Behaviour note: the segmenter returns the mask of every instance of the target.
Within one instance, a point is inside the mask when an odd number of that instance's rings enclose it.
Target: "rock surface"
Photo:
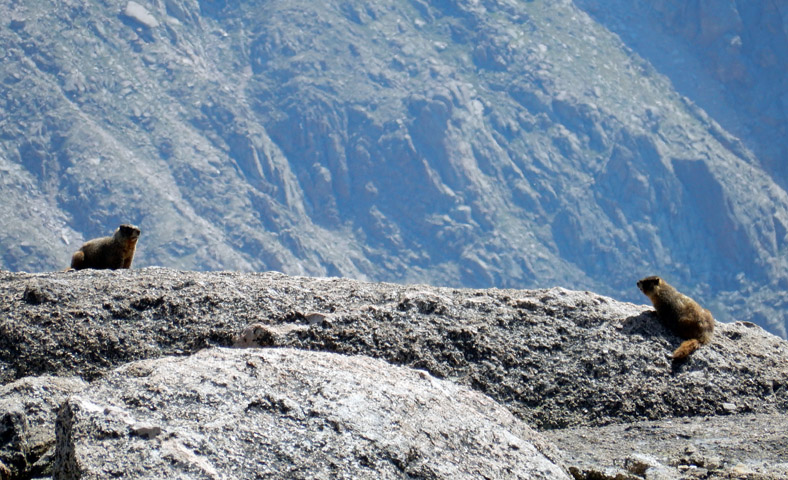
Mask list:
[[[170,354],[190,354],[208,345],[231,346],[238,342],[249,325],[260,324],[258,340],[244,340],[262,346],[284,346],[370,356],[426,371],[474,388],[503,403],[533,427],[548,428],[726,413],[731,402],[737,412],[772,412],[788,408],[788,345],[753,324],[719,324],[712,343],[695,353],[686,364],[671,364],[669,354],[681,341],[659,325],[650,307],[616,302],[606,297],[558,288],[543,290],[470,290],[369,283],[335,278],[290,277],[281,274],[201,273],[154,268],[128,271],[87,271],[46,274],[0,274],[0,315],[0,372],[4,381],[40,374],[81,375],[91,379],[130,361]]]
[[[54,429],[56,412],[69,396],[86,388],[88,384],[79,378],[43,376],[44,377],[27,377],[0,387],[0,470],[5,467],[7,476],[0,475],[3,480],[12,479],[22,479],[50,475],[55,447]]]
[[[784,434],[788,428],[788,415],[782,414],[738,414],[690,419],[672,419],[592,428],[584,427],[547,431],[545,436],[561,447],[574,477],[599,480],[642,479],[703,479],[712,480],[735,479],[788,479],[788,437]]]
[[[788,427],[788,343],[749,323],[718,324],[712,343],[695,352],[685,364],[672,364],[668,357],[680,340],[663,329],[648,306],[622,303],[595,294],[557,288],[542,290],[472,290],[370,283],[334,278],[292,277],[273,272],[261,274],[180,272],[159,267],[124,271],[87,271],[44,274],[0,273],[0,371],[4,384],[29,375],[80,375],[90,380],[95,391],[109,391],[116,382],[136,382],[128,362],[171,356],[165,363],[190,362],[190,356],[205,349],[230,356],[263,354],[255,348],[229,351],[212,347],[282,347],[367,356],[419,370],[489,396],[525,423],[550,434],[575,478],[614,478],[623,471],[637,478],[684,478],[688,471],[698,478],[723,478],[746,467],[754,472],[750,478],[781,479],[785,445],[775,434]],[[167,429],[153,419],[158,410],[134,415],[143,436]],[[41,411],[50,413],[28,420],[53,435],[51,400]],[[233,379],[220,372],[209,383],[211,388],[225,388]],[[0,462],[14,463],[16,442],[0,452]],[[649,468],[669,476],[642,477]],[[76,416],[90,413],[72,401]],[[692,446],[701,457],[684,452]],[[147,397],[141,393],[139,410]],[[53,436],[40,444],[52,445]],[[48,460],[31,457],[29,463]],[[23,379],[20,385],[39,380]],[[19,389],[10,383],[6,391]]]
[[[271,478],[316,479],[352,478],[511,479],[567,479],[571,478],[540,451],[557,456],[548,442],[488,397],[417,371],[393,366],[371,358],[287,349],[263,349],[245,350],[207,349],[184,359],[172,357],[132,363],[112,372],[68,400],[58,414],[55,480],[120,478],[137,479],[187,478],[234,479]]]

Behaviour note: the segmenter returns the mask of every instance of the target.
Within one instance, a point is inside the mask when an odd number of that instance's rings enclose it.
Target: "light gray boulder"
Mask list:
[[[287,349],[214,349],[207,349],[188,357],[172,357],[135,362],[117,369],[65,402],[57,417],[57,444],[54,479],[243,479],[266,478],[311,479],[388,479],[411,478],[448,479],[570,479],[558,463],[555,448],[495,401],[479,393],[416,370],[393,366],[373,358]]]
[[[87,387],[87,383],[76,377],[27,377],[0,387],[0,479],[19,479],[51,474],[51,465],[55,442],[55,419],[57,410],[69,395],[78,392]]]

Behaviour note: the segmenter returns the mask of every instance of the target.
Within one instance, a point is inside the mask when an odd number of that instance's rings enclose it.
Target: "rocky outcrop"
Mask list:
[[[54,429],[55,413],[70,395],[81,391],[87,387],[87,383],[76,377],[63,377],[44,376],[40,377],[27,377],[0,387],[0,479],[25,479],[33,477],[51,476],[52,461],[54,457],[55,445]]]
[[[557,459],[556,449],[489,397],[419,371],[393,366],[372,358],[286,349],[262,349],[246,350],[208,349],[186,358],[171,357],[133,363],[113,371],[67,401],[58,412],[54,480],[118,478],[139,479],[184,478],[284,478],[307,479],[353,478],[442,478],[570,479],[549,457]]]
[[[48,274],[0,274],[0,372],[5,383],[30,375],[79,375],[93,381],[84,402],[72,399],[60,417],[65,429],[69,415],[79,420],[71,437],[90,444],[90,423],[102,410],[89,405],[119,407],[112,432],[122,429],[125,441],[161,446],[165,435],[152,442],[128,434],[127,415],[146,432],[167,431],[153,399],[168,392],[144,389],[117,404],[98,394],[124,382],[143,384],[150,373],[134,380],[129,362],[176,356],[160,362],[143,363],[148,371],[190,361],[197,352],[207,361],[273,354],[247,347],[275,347],[372,357],[485,394],[526,424],[550,434],[575,478],[609,478],[605,472],[644,472],[652,467],[677,476],[685,469],[721,476],[739,464],[756,465],[763,478],[780,478],[779,445],[764,427],[783,428],[788,410],[788,343],[745,322],[718,325],[713,341],[693,354],[686,363],[670,363],[670,354],[680,341],[660,325],[649,306],[621,303],[596,294],[555,288],[542,290],[472,290],[371,283],[335,278],[292,277],[276,273],[257,274],[180,272],[159,267],[136,270],[63,272]],[[209,382],[215,394],[190,397],[209,407],[234,379],[222,369]],[[328,355],[320,359],[383,371],[383,363]],[[735,448],[703,439],[721,424],[729,431]],[[269,399],[285,419],[293,408]],[[311,372],[307,364],[290,367]],[[683,453],[692,446],[700,455]],[[652,458],[648,462],[628,452]],[[378,374],[372,384],[387,378]],[[593,457],[595,451],[611,453]],[[357,381],[370,383],[360,375]]]
[[[668,356],[681,341],[661,326],[648,306],[622,303],[597,295],[558,288],[542,290],[472,290],[370,283],[334,278],[291,277],[280,274],[202,273],[155,268],[125,271],[87,271],[46,274],[0,274],[3,322],[0,326],[0,362],[5,382],[29,375],[78,374],[91,379],[125,363],[154,356],[189,354],[210,345],[284,346],[371,356],[414,368],[473,387],[503,403],[534,427],[549,428],[725,413],[733,403],[737,412],[771,412],[788,406],[788,345],[753,324],[719,324],[712,343],[695,353],[686,364],[672,364]]]

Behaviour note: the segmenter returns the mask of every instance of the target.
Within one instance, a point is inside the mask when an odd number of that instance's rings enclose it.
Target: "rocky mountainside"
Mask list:
[[[731,2],[693,1],[690,18],[672,2],[635,2],[631,17],[645,9],[656,24],[638,44],[638,22],[626,31],[629,7],[607,2],[360,0],[241,2],[183,0],[35,0],[0,4],[0,110],[0,268],[37,271],[62,269],[82,240],[108,234],[121,222],[137,223],[143,232],[135,265],[205,270],[265,271],[473,287],[588,289],[629,301],[641,300],[633,282],[644,275],[659,274],[695,297],[722,320],[750,320],[786,337],[788,201],[777,160],[785,150],[784,114],[784,17],[774,16],[783,7],[752,7]],[[741,45],[736,55],[720,58],[718,72],[739,59],[746,77],[757,81],[730,92],[716,109],[713,92],[738,83],[707,83],[708,58],[735,32]],[[689,65],[684,81],[643,43]],[[724,27],[732,8],[741,22]],[[730,5],[725,14],[714,14],[716,2]],[[710,47],[689,49],[702,36]],[[767,146],[761,139],[775,135],[776,141]]]
[[[767,1],[687,0],[679,8],[672,2],[663,0],[641,1],[619,1],[575,0],[575,4],[622,38],[627,44],[669,78],[677,90],[693,100],[755,153],[761,164],[784,189],[788,183],[788,167],[783,160],[788,157],[788,84],[785,79],[788,72],[788,7],[781,2]]]
[[[737,478],[780,479],[787,473],[785,429],[788,425],[788,343],[750,323],[719,324],[713,342],[694,353],[686,363],[671,363],[669,356],[680,340],[662,328],[649,307],[619,302],[593,293],[564,290],[476,290],[370,283],[332,278],[290,277],[282,274],[204,273],[148,268],[128,271],[92,271],[39,274],[0,273],[0,463],[19,478],[41,477],[54,468],[60,478],[72,478],[76,467],[88,478],[256,478],[273,468],[294,478],[480,478],[559,478],[568,470],[576,479],[651,478]],[[149,467],[148,477],[133,475],[141,461]]]

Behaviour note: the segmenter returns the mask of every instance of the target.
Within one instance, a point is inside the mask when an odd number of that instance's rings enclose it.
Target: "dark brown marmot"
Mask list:
[[[81,247],[72,257],[71,268],[77,270],[88,268],[95,269],[126,269],[130,268],[133,258],[137,241],[140,234],[140,229],[134,225],[123,224],[116,230],[112,236],[93,239],[85,243]]]
[[[649,276],[637,282],[638,287],[651,301],[662,324],[682,338],[687,339],[673,352],[673,360],[679,360],[684,359],[704,344],[709,343],[712,337],[715,322],[712,314],[689,297],[682,294],[658,276]]]

